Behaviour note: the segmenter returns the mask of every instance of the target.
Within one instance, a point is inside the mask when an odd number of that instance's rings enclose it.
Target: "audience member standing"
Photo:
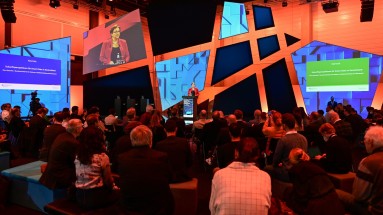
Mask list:
[[[343,206],[338,197],[333,184],[324,170],[318,166],[309,161],[310,159],[308,155],[300,148],[293,148],[289,155],[289,159],[292,166],[289,172],[291,181],[293,185],[292,189],[285,192],[286,200],[287,204],[295,213],[305,215],[344,215],[345,213]]]
[[[330,122],[334,127],[337,135],[342,137],[348,140],[350,144],[350,147],[353,142],[354,142],[353,137],[353,132],[352,127],[350,123],[344,120],[340,119],[339,115],[335,112],[331,112],[330,114],[329,112]]]
[[[353,193],[355,200],[366,208],[370,213],[374,215],[383,214],[383,165],[382,167],[383,159],[383,127],[379,126],[371,126],[367,131],[364,138],[364,141],[367,152],[371,154],[363,159],[360,163],[357,171],[355,181],[354,179]]]
[[[185,137],[185,126],[186,128],[185,122],[184,120],[178,117],[178,109],[177,107],[173,107],[171,111],[171,117],[167,120],[174,120],[176,122],[177,126],[177,132],[176,136],[179,137]]]
[[[308,148],[308,144],[306,138],[295,130],[296,121],[294,115],[289,113],[285,113],[282,117],[282,123],[284,128],[286,132],[285,136],[281,137],[278,141],[273,159],[273,168],[271,172],[272,177],[286,182],[290,181],[289,179],[288,170],[291,166],[289,159],[289,154],[292,148],[300,148],[307,153]]]
[[[118,192],[119,188],[114,184],[114,180],[111,171],[109,158],[106,154],[105,141],[104,142],[103,132],[95,126],[89,126],[83,130],[79,137],[79,143],[77,155],[75,160],[76,178],[75,186],[76,188],[76,199],[80,206],[90,209],[102,207],[110,205],[119,199]]]
[[[259,169],[255,164],[256,161],[259,156],[259,150],[255,139],[246,137],[239,142],[235,150],[235,161],[233,162],[227,167],[216,172],[213,178],[211,192],[209,207],[212,215],[230,214],[235,215],[249,214],[266,215],[271,205],[271,183],[270,176],[265,172]]]
[[[262,114],[261,110],[257,109],[254,112],[254,119],[249,121],[249,126],[252,127],[259,124],[261,120],[261,112]]]
[[[165,139],[167,136],[166,132],[162,124],[161,123],[162,118],[161,114],[157,111],[154,111],[152,115],[150,120],[149,127],[151,130],[153,134],[153,138],[152,143],[154,149],[157,143],[158,142]]]
[[[70,119],[80,119],[84,124],[85,120],[85,119],[82,118],[79,114],[79,107],[77,106],[72,106],[71,110]]]
[[[133,129],[130,134],[133,148],[126,152],[119,155],[119,168],[121,195],[121,207],[126,213],[137,214],[159,214],[164,215],[173,214],[174,206],[173,196],[169,186],[171,179],[171,172],[168,157],[165,153],[157,151],[151,149],[152,143],[152,132],[147,126],[141,125]]]
[[[12,118],[8,126],[9,133],[8,138],[11,142],[13,145],[17,144],[17,141],[20,134],[26,125],[24,121],[21,118],[20,111],[21,110],[17,108],[13,108],[11,111]]]
[[[48,124],[49,126],[49,121],[45,118],[47,113],[48,113],[48,109],[46,108],[41,108],[37,110],[36,115],[35,115],[30,119],[29,124],[30,133],[32,138],[31,137],[31,142],[29,146],[29,151],[33,157],[38,158],[39,154],[39,150],[41,147],[43,142],[44,132],[45,129]]]
[[[12,116],[11,113],[11,105],[10,103],[6,103],[1,105],[1,119],[8,124],[9,124]]]
[[[352,160],[351,149],[350,145],[348,141],[342,137],[336,135],[334,127],[329,123],[324,123],[319,129],[319,131],[323,137],[326,143],[324,149],[323,154],[314,158],[319,160],[323,168],[328,172],[342,174],[346,174],[351,170],[352,164]]]
[[[78,146],[78,142],[76,139],[80,134],[83,127],[82,122],[78,119],[73,119],[69,121],[68,126],[65,133],[59,134],[53,143],[49,154],[47,166],[45,171],[42,175],[38,181],[50,189],[61,188],[67,188],[71,186],[76,180],[75,164],[74,163],[76,152]]]
[[[153,110],[153,106],[149,105],[147,105],[146,108],[146,112],[142,114],[140,118],[140,122],[144,125],[149,126],[151,117],[152,115]]]
[[[217,158],[218,168],[221,169],[227,167],[234,159],[235,149],[241,138],[241,127],[236,123],[231,123],[228,128],[231,141],[222,145],[218,146],[217,151]]]
[[[167,138],[157,143],[154,149],[167,153],[170,161],[172,173],[172,182],[175,183],[191,180],[191,178],[188,173],[188,169],[192,166],[192,158],[191,151],[190,147],[186,138],[176,137],[177,128],[176,121],[169,120],[165,123],[165,127]]]
[[[49,153],[49,152],[54,141],[58,135],[65,132],[66,130],[62,125],[63,117],[62,112],[57,112],[54,114],[53,121],[53,125],[51,125],[45,128],[44,133],[44,137],[42,146],[40,150],[39,159],[46,162],[48,161]]]
[[[335,107],[336,107],[338,103],[335,101],[333,96],[331,96],[330,100],[327,104],[327,106],[331,106],[331,109],[335,109]]]

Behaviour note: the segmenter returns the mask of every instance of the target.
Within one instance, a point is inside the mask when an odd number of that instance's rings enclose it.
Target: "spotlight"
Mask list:
[[[287,4],[287,0],[283,0],[282,5],[282,7],[287,7],[288,3]]]
[[[264,3],[267,3],[268,1],[269,0],[264,0]]]
[[[49,6],[53,8],[57,8],[61,6],[60,1],[61,0],[50,0]]]
[[[107,19],[109,19],[109,15],[107,14],[105,14],[104,18]]]
[[[335,12],[339,11],[338,10],[339,3],[338,0],[330,0],[327,2],[322,2],[322,7],[325,13]]]

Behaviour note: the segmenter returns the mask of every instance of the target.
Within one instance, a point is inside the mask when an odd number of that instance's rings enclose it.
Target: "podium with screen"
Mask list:
[[[185,121],[186,124],[192,124],[195,118],[196,118],[197,106],[197,97],[193,96],[183,96],[183,117]]]

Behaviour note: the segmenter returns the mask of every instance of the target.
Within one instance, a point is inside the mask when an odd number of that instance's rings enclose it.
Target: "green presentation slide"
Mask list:
[[[306,92],[319,92],[354,91],[369,91],[369,58],[354,58],[352,59],[347,59],[333,60],[321,61],[307,62],[306,67]]]

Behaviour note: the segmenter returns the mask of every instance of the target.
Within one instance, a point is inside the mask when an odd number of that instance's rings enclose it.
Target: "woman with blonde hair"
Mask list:
[[[290,151],[289,160],[292,165],[291,169],[289,171],[290,179],[293,184],[292,189],[285,192],[286,204],[295,212],[302,215],[320,215],[324,214],[331,215],[336,215],[345,214],[343,206],[338,197],[333,184],[324,170],[315,164],[309,161],[310,157],[300,148],[295,148]]]

